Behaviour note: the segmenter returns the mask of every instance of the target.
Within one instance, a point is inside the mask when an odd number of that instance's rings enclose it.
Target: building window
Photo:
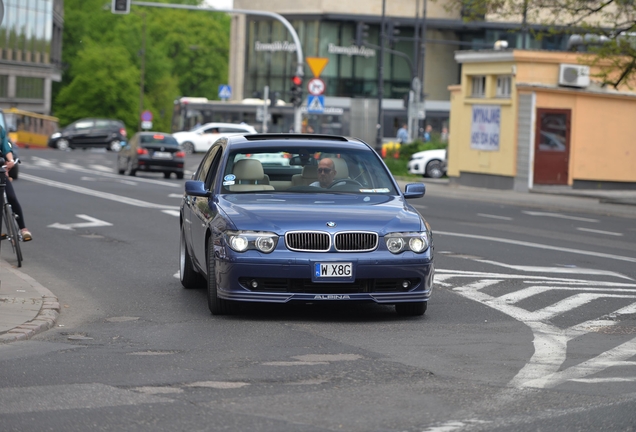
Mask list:
[[[44,99],[44,78],[27,77],[23,77],[19,76],[16,79],[16,98],[33,99]]]
[[[6,75],[0,75],[0,97],[4,97],[4,98],[8,97],[8,76]]]
[[[477,98],[481,98],[485,97],[486,77],[484,76],[472,76],[472,82],[471,97]]]
[[[497,78],[496,97],[503,98],[510,98],[511,94],[511,76],[498,76]]]

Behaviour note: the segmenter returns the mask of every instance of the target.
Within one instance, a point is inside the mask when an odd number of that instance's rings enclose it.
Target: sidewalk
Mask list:
[[[507,190],[498,190],[449,185],[448,179],[414,179],[398,178],[401,188],[407,183],[421,181],[426,184],[426,195],[509,204],[541,207],[564,211],[581,211],[603,215],[612,215],[636,219],[636,191],[575,190],[571,188],[559,186],[548,186],[536,187],[528,193],[524,193]],[[0,258],[0,343],[27,339],[54,326],[61,310],[56,296],[32,278]]]
[[[0,343],[10,342],[27,339],[41,332],[52,328],[58,318],[60,307],[56,296],[32,278],[17,269],[2,258],[0,258]]]

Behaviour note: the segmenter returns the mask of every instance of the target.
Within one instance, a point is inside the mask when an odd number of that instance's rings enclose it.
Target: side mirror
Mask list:
[[[410,183],[405,186],[404,196],[406,199],[419,198],[424,196],[426,188],[424,183]]]
[[[209,190],[205,189],[205,183],[201,181],[189,180],[185,182],[185,191],[186,195],[191,196],[204,197],[208,197],[213,193]]]

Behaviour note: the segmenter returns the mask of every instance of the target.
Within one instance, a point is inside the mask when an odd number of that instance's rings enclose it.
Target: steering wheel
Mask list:
[[[348,184],[357,185],[355,186],[363,187],[362,184],[357,181],[353,179],[348,178],[344,178],[342,179],[335,180],[326,188],[330,189],[337,185]]]

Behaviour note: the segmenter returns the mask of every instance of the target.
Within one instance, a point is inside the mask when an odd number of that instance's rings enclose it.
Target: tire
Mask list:
[[[408,303],[397,303],[395,306],[397,314],[401,316],[423,316],[427,308],[427,302],[410,302]]]
[[[171,175],[171,173],[169,172],[164,172],[163,175],[164,173],[164,178],[166,179],[170,179]]]
[[[199,273],[194,270],[194,267],[185,242],[185,234],[182,227],[180,238],[180,280],[184,289],[195,289],[201,287],[202,278]]]
[[[207,286],[208,306],[212,315],[225,315],[232,314],[235,309],[235,304],[232,302],[218,297],[217,292],[217,285],[216,281],[214,249],[213,239],[211,236],[208,240],[207,249],[207,263],[208,269]]]
[[[182,147],[185,153],[187,154],[191,154],[195,153],[195,149],[193,143],[191,142],[184,142],[182,145]]]
[[[121,149],[121,142],[118,140],[112,140],[109,144],[107,149],[110,151],[115,152],[119,152]]]
[[[56,144],[56,148],[59,150],[66,150],[70,149],[70,148],[68,140],[64,139],[65,138],[61,138],[57,140]]]
[[[427,163],[425,170],[425,174],[427,177],[434,178],[441,178],[444,174],[442,162],[438,160],[432,160]]]
[[[174,173],[176,174],[176,178],[180,180],[184,178],[184,173],[180,172],[176,172],[178,173]]]
[[[124,174],[130,176],[135,176],[137,170],[133,169],[133,164],[132,159],[129,159],[127,163],[127,166],[125,171]]]
[[[15,253],[17,261],[17,267],[21,267],[22,261],[22,255],[19,242],[19,227],[17,226],[17,222],[13,213],[11,210],[11,207],[5,204],[5,207],[3,212],[3,216],[7,234],[7,238],[12,247],[12,251]]]

